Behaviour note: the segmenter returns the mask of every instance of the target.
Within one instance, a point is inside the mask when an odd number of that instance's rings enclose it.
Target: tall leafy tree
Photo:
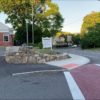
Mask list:
[[[81,38],[81,47],[84,49],[89,48],[93,48],[100,47],[100,23],[97,23],[95,26],[88,29],[88,33],[83,35],[85,36]]]
[[[55,31],[60,30],[61,30],[63,19],[59,11],[59,9],[57,5],[51,2],[51,0],[0,0],[0,11],[2,11],[8,15],[8,17],[6,21],[7,23],[11,23],[16,32],[16,39],[18,39],[22,41],[23,42],[27,41],[26,40],[25,35],[26,37],[25,26],[25,19],[28,19],[29,23],[29,35],[30,40],[31,42],[32,38],[31,32],[32,34],[31,24],[32,20],[34,24],[35,39],[37,37],[45,36],[47,32],[48,33],[47,35],[51,36],[51,31],[54,34]],[[33,13],[32,10],[32,6],[33,8]],[[40,37],[38,40],[40,41]],[[54,16],[53,17],[53,18],[50,17]],[[32,18],[33,15],[33,20]],[[38,32],[39,31],[41,32]]]
[[[92,27],[96,27],[94,26],[98,23],[100,23],[100,12],[93,12],[84,17],[82,26],[81,31],[81,35],[84,36],[84,34],[88,33],[89,30],[88,29]]]

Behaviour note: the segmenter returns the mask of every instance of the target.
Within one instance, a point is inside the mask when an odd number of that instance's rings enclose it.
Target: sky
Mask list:
[[[83,20],[83,19],[85,16],[93,11],[95,11],[100,12],[100,1],[96,0],[51,0],[55,3],[58,4],[60,12],[62,15],[64,19],[63,27],[62,31],[75,33],[79,33],[80,31]],[[8,17],[2,13],[0,13],[0,22],[1,22],[5,23],[5,19]],[[10,27],[12,26],[10,25],[9,25]]]
[[[63,31],[74,32],[80,32],[81,27],[83,20],[84,16],[85,16],[93,11],[99,11],[100,13],[100,1],[94,0],[53,0],[53,2],[57,3],[59,7],[59,9],[64,19],[63,29],[62,29]]]

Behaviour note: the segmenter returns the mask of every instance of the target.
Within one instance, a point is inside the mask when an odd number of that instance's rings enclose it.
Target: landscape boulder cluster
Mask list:
[[[5,57],[5,61],[8,63],[21,64],[28,64],[26,63],[31,64],[33,64],[31,63],[36,64],[45,63],[46,62],[59,60],[66,59],[70,58],[69,57],[67,53],[62,53],[64,54],[59,53],[49,54],[41,53],[33,48],[19,47],[20,48],[16,51],[18,52],[11,52],[10,48],[9,51],[8,50]]]

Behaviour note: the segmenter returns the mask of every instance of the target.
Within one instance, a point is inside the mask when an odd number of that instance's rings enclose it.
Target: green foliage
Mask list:
[[[44,48],[43,47],[42,42],[38,43],[39,50],[40,49]]]
[[[17,41],[21,41],[22,43],[26,42],[26,26],[25,28],[26,24],[25,19],[28,19],[29,23],[31,23],[32,19],[32,12],[33,14],[33,21],[34,25],[33,26],[35,37],[34,36],[35,42],[35,43],[39,43],[41,41],[41,37],[44,36],[49,36],[54,35],[57,31],[61,30],[63,21],[63,19],[59,11],[59,9],[57,5],[49,1],[52,1],[50,0],[0,0],[0,11],[1,11],[7,14],[8,16],[7,20],[6,21],[7,23],[11,23],[16,32],[15,39]],[[28,24],[29,29],[28,34],[29,32],[29,42],[32,42],[32,26],[31,24]],[[37,9],[39,9],[39,7],[42,7],[43,11],[40,11],[43,13],[37,13]],[[33,8],[33,13],[32,10],[32,6]]]
[[[84,49],[89,48],[93,48],[100,47],[100,12],[92,12],[92,13],[88,15],[84,18],[81,30],[81,47]]]
[[[80,45],[80,34],[73,34],[72,37],[73,44]]]
[[[92,13],[87,15],[87,16],[84,17],[82,26],[81,31],[81,36],[84,36],[85,33],[87,33],[89,28],[94,27],[95,27],[96,23],[100,23],[100,12],[92,12]]]
[[[100,47],[100,23],[98,23],[94,26],[96,27],[92,27],[88,29],[88,33],[85,34],[83,38],[82,36],[81,42],[81,45],[82,49],[93,48]]]

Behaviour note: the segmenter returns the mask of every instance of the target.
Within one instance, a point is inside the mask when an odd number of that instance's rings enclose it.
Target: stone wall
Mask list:
[[[43,54],[39,52],[34,49],[24,48],[26,47],[20,47],[18,51],[16,52],[8,52],[5,57],[5,61],[8,63],[20,64],[31,63],[35,63],[33,64],[39,63],[43,63],[51,61],[60,60],[69,58],[68,54],[64,53],[65,54],[52,54],[54,55],[48,54]]]

